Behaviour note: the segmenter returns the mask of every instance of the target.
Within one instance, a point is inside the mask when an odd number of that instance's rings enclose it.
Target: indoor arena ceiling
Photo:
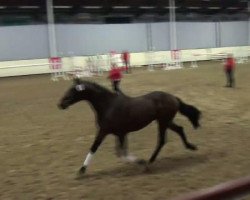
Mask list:
[[[169,0],[53,0],[54,7],[55,21],[57,23],[119,23],[144,22],[167,21],[169,18]],[[247,20],[249,17],[249,7],[248,9],[249,0],[175,0],[176,16],[177,21],[192,21],[237,20]],[[46,14],[46,0],[0,0],[0,20],[1,24],[22,23],[46,23],[47,19]]]

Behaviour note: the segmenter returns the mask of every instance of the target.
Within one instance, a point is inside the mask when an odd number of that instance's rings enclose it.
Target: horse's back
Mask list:
[[[154,101],[167,103],[171,103],[178,104],[178,101],[176,97],[168,93],[160,91],[156,91],[149,93],[143,96],[147,99],[152,99]]]
[[[179,103],[178,99],[174,96],[168,93],[160,91],[155,91],[144,95],[136,97],[131,97],[125,96],[121,97],[120,103],[124,105],[135,107],[137,106],[146,108],[149,107],[149,108],[154,107],[154,108],[161,107],[171,107],[177,109],[178,109]]]
[[[178,99],[174,96],[168,93],[160,91],[156,91],[149,93],[143,96],[147,99],[151,99],[153,102],[156,108],[156,113],[157,111],[158,115],[166,115],[170,116],[171,115],[175,115],[178,110],[179,104],[179,103]]]

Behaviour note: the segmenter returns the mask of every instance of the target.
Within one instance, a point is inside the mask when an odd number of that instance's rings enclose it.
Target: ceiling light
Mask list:
[[[54,8],[59,9],[63,9],[72,8],[72,6],[53,6]]]
[[[189,9],[200,9],[202,7],[186,7]]]
[[[220,7],[208,7],[208,9],[214,9],[212,10],[220,9]]]
[[[228,7],[227,9],[233,10],[240,9],[238,7]]]
[[[38,9],[40,7],[38,6],[20,6],[17,8],[24,9]]]
[[[141,6],[138,8],[143,9],[154,9],[156,7],[152,6]]]
[[[83,8],[88,9],[99,9],[103,7],[101,6],[83,6]]]
[[[113,6],[114,9],[126,9],[130,8],[130,6]]]
[[[163,8],[168,9],[172,8],[171,9],[173,8],[176,9],[180,7],[174,6],[176,7],[166,6]]]

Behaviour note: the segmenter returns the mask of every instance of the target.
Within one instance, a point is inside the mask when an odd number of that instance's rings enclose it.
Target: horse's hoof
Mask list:
[[[143,159],[138,159],[136,162],[137,164],[142,165],[146,165],[147,163],[148,162]]]
[[[82,166],[79,171],[79,174],[84,174],[86,171],[86,167],[84,166]]]
[[[85,173],[86,171],[86,167],[84,166],[82,166],[78,172],[77,174],[77,178],[75,179],[81,179]]]
[[[83,178],[86,171],[86,167],[84,166],[82,166],[77,173],[76,178],[76,180],[79,180]]]
[[[198,147],[192,144],[188,144],[187,147],[189,149],[193,151],[198,150]]]
[[[144,169],[144,173],[151,173],[152,172],[148,164],[146,164]]]

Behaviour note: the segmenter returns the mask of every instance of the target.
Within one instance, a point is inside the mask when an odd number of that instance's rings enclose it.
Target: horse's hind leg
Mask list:
[[[167,128],[167,124],[166,122],[158,121],[158,142],[156,148],[149,161],[149,163],[150,163],[154,162],[158,154],[163,146],[164,146],[165,142],[165,133]]]
[[[179,135],[184,145],[187,149],[193,150],[197,150],[197,147],[188,141],[185,133],[183,127],[179,126],[172,122],[169,126],[170,129],[175,132]]]

